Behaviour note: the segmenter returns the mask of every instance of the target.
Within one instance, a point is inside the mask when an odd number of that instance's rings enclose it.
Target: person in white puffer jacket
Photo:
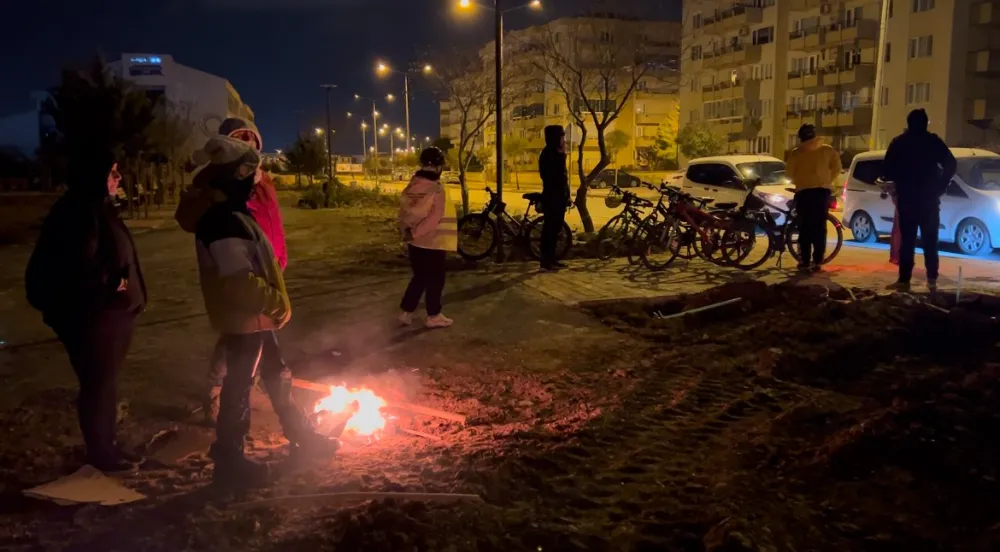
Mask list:
[[[447,253],[457,251],[457,216],[454,205],[449,201],[447,192],[439,177],[446,162],[443,152],[434,146],[423,150],[420,156],[421,169],[416,172],[402,193],[399,217],[400,228],[407,245],[413,274],[400,305],[402,312],[399,317],[400,323],[407,326],[412,325],[412,317],[418,306],[421,296],[425,296],[427,314],[426,327],[431,328],[444,328],[452,325],[454,321],[442,315],[442,295],[445,282],[445,263]]]

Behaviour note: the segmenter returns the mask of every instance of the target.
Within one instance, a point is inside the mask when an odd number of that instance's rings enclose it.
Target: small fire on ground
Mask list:
[[[381,410],[387,406],[387,402],[370,389],[364,388],[349,389],[344,385],[339,386],[331,386],[329,395],[319,400],[314,407],[317,424],[328,428],[333,437],[345,434],[367,437],[375,435],[384,429],[387,421]]]

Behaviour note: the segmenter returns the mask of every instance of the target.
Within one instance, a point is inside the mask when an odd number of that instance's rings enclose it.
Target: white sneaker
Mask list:
[[[406,312],[405,311],[400,313],[398,317],[398,321],[400,325],[405,326],[410,326],[412,323],[412,313]]]
[[[426,327],[431,329],[442,328],[446,328],[452,326],[454,322],[453,320],[446,317],[442,314],[439,314],[434,316],[428,317],[426,321]]]

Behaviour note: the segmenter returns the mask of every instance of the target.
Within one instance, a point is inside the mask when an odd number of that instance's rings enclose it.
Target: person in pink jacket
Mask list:
[[[253,190],[247,204],[251,216],[261,229],[271,245],[282,271],[287,267],[287,251],[283,224],[275,188],[269,175],[258,168],[255,177]],[[192,184],[183,194],[174,216],[183,230],[194,233],[197,223],[208,209],[217,202],[224,200],[208,185],[213,179],[213,166],[207,165],[195,176]],[[208,390],[204,406],[205,420],[213,424],[217,416],[222,382],[226,374],[225,358],[221,346],[217,343],[211,362],[208,377]],[[220,125],[219,134],[252,144],[258,152],[262,150],[262,139],[258,131],[251,122],[238,118],[228,118]],[[291,386],[291,372],[284,366],[275,332],[265,340],[260,363],[280,363],[283,385]],[[285,417],[292,419],[296,417],[292,411],[298,407],[294,405],[275,405],[281,419],[286,410],[291,413]],[[192,164],[203,165],[208,161],[199,157],[197,151]]]

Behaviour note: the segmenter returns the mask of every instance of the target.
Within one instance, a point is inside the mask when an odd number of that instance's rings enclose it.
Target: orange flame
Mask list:
[[[350,417],[346,423],[344,432],[352,432],[364,436],[371,435],[384,428],[386,421],[380,410],[387,406],[387,402],[369,389],[348,389],[344,386],[330,386],[330,394],[317,402],[314,413],[326,412],[337,414],[342,413],[349,408],[356,408],[354,415]]]

